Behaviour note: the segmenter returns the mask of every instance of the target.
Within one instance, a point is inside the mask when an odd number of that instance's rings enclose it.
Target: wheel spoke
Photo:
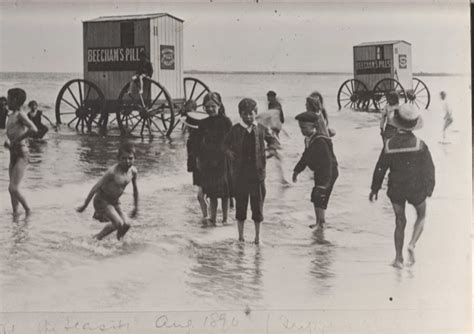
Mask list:
[[[140,136],[143,136],[144,126],[145,128],[146,119],[143,119],[142,125],[140,133]]]
[[[416,99],[412,101],[416,104],[416,106],[419,108],[417,109],[421,109],[417,102],[416,103]]]
[[[150,105],[150,109],[152,107],[161,95],[163,92],[163,90],[160,91],[160,92],[153,101]]]
[[[164,137],[165,135],[164,133],[155,122],[153,119],[150,119],[151,122]]]
[[[67,90],[68,90],[70,94],[73,98],[76,103],[78,108],[82,107],[81,106],[78,102],[77,99],[71,90],[69,86],[67,86]]]
[[[78,117],[76,116],[67,124],[67,126],[71,126],[69,125],[74,122]]]
[[[197,81],[194,81],[194,84],[190,95],[189,99],[193,99],[192,98],[194,94],[195,89],[197,84]]]
[[[61,115],[69,115],[76,114],[76,112],[65,112],[61,113]]]
[[[351,95],[346,93],[347,92],[342,91],[342,93],[349,97],[351,97]]]
[[[88,84],[88,89],[84,100],[87,101],[88,101],[89,96],[91,88],[90,84],[89,86]]]
[[[346,108],[349,104],[350,106],[351,101],[350,101],[346,103],[343,108]]]
[[[60,99],[65,102],[75,110],[76,110],[79,108],[75,106],[63,97]]]
[[[76,82],[78,83],[79,95],[79,100],[82,106],[83,104],[83,96],[82,92],[81,81]]]
[[[137,127],[139,123],[143,121],[143,118],[139,119],[139,120],[132,128],[132,130],[131,128],[129,132],[131,133],[136,127]]]
[[[414,89],[415,93],[420,83],[420,81],[417,81],[417,83]]]

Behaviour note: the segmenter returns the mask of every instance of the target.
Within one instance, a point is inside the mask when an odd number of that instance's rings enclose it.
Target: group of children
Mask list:
[[[244,227],[249,201],[255,228],[255,244],[260,242],[260,224],[264,220],[263,209],[266,192],[265,184],[266,160],[279,154],[280,144],[276,133],[257,122],[258,107],[256,101],[250,98],[243,98],[238,105],[240,121],[234,125],[226,115],[220,94],[211,91],[204,97],[203,104],[208,117],[193,124],[187,143],[188,155],[188,171],[193,172],[193,183],[200,188],[198,196],[206,224],[216,225],[218,199],[222,199],[223,225],[227,222],[229,199],[234,198],[239,241],[244,241]],[[395,239],[396,257],[393,265],[399,268],[403,266],[403,253],[404,231],[406,224],[405,207],[406,201],[414,206],[417,214],[413,234],[408,246],[409,264],[414,264],[414,248],[423,230],[426,211],[426,198],[431,196],[435,184],[434,165],[427,145],[411,132],[421,127],[423,122],[419,111],[410,103],[399,105],[396,93],[390,92],[387,97],[388,103],[382,116],[381,127],[383,147],[373,174],[371,190],[369,197],[370,201],[376,200],[386,172],[390,170],[387,194],[391,201],[396,218]],[[295,116],[302,134],[305,138],[305,149],[293,172],[293,182],[297,182],[297,176],[307,167],[314,172],[314,185],[310,197],[314,207],[316,220],[310,227],[325,228],[325,214],[331,193],[338,177],[338,164],[333,148],[332,137],[336,133],[330,128],[321,93],[315,92],[306,98],[306,111]],[[137,169],[133,166],[135,158],[135,150],[132,144],[124,143],[119,148],[117,164],[111,167],[90,191],[84,203],[76,211],[83,212],[92,199],[95,211],[93,218],[108,223],[95,237],[100,240],[115,231],[119,240],[123,238],[130,226],[120,206],[119,198],[130,181],[133,185],[134,207],[130,217],[135,217],[138,211]],[[26,99],[26,93],[20,88],[8,90],[8,107],[13,113],[8,117],[6,146],[10,151],[10,191],[13,211],[16,215],[19,203],[25,210],[26,214],[30,214],[30,209],[19,189],[28,159],[28,151],[24,139],[38,133],[38,127],[21,109]],[[188,100],[186,110],[194,110],[197,104]],[[207,205],[205,197],[210,199],[210,219],[207,218]],[[283,120],[283,112],[280,104],[279,109]]]

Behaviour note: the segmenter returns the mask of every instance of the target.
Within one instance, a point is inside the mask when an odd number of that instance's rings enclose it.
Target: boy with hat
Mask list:
[[[411,104],[403,104],[390,115],[390,123],[398,129],[395,135],[385,141],[384,148],[379,158],[373,174],[373,178],[369,197],[370,201],[377,200],[378,196],[386,171],[390,169],[387,194],[391,200],[396,220],[396,225],[394,237],[396,253],[396,257],[392,264],[396,268],[403,268],[403,252],[404,232],[406,224],[405,207],[406,201],[415,207],[417,216],[414,227],[413,234],[408,246],[409,261],[408,266],[415,263],[414,248],[423,230],[426,211],[426,197],[431,197],[435,184],[435,177],[433,161],[427,145],[413,134],[413,130],[421,128],[423,123],[418,110]]]
[[[265,185],[265,167],[266,163],[265,144],[266,141],[270,155],[276,155],[276,149],[279,144],[276,138],[271,134],[269,129],[256,122],[255,119],[257,112],[257,104],[253,99],[245,98],[239,102],[238,108],[241,120],[238,124],[233,125],[225,140],[225,145],[226,151],[231,160],[232,179],[236,210],[236,219],[238,223],[238,227],[239,241],[244,241],[243,229],[247,214],[247,210],[249,199],[252,212],[252,219],[255,224],[255,244],[259,244],[260,224],[263,220],[263,206],[266,192]]]
[[[30,215],[30,209],[24,197],[20,191],[20,184],[23,178],[28,162],[28,148],[25,142],[26,138],[38,132],[36,127],[33,123],[21,109],[26,99],[26,92],[20,88],[8,89],[8,106],[12,113],[8,118],[6,131],[7,135],[7,139],[4,146],[10,149],[10,155],[9,174],[10,178],[9,189],[13,211],[16,216],[19,203],[23,206],[26,215]]]
[[[298,120],[301,132],[305,138],[305,150],[301,158],[294,169],[293,178],[293,182],[297,182],[297,176],[308,166],[314,173],[314,179],[315,185],[312,191],[311,195],[316,217],[316,224],[310,225],[310,228],[318,227],[318,229],[324,228],[325,222],[325,212],[335,182],[338,176],[337,160],[333,151],[333,147],[332,142],[327,133],[322,133],[318,131],[317,122],[320,117],[313,112],[307,111],[295,116],[296,120]]]

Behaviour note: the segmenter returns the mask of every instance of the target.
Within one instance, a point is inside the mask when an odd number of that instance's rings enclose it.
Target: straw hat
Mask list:
[[[390,123],[396,127],[405,130],[410,131],[422,128],[423,124],[423,120],[420,113],[418,109],[414,107],[414,105],[409,103],[405,103],[398,108],[393,111],[390,115]]]

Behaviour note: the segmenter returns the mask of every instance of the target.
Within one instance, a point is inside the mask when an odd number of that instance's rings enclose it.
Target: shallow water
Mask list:
[[[304,109],[304,97],[316,88],[324,95],[332,126],[338,131],[333,144],[341,168],[327,212],[328,228],[322,233],[314,233],[307,227],[315,219],[309,197],[312,186],[311,173],[307,171],[300,175],[297,183],[287,188],[280,186],[274,161],[268,161],[267,195],[261,246],[236,242],[236,225],[232,218],[227,226],[201,228],[200,213],[190,175],[186,170],[185,140],[177,130],[170,141],[160,138],[136,139],[140,197],[140,213],[123,243],[111,238],[102,242],[92,241],[91,236],[104,226],[92,219],[92,205],[81,215],[73,209],[82,203],[91,187],[108,167],[115,162],[118,138],[79,134],[62,128],[59,133],[51,131],[44,142],[30,142],[31,160],[24,183],[24,191],[35,213],[29,218],[12,219],[8,193],[8,153],[0,150],[0,255],[1,311],[124,311],[230,309],[332,309],[341,310],[394,309],[439,309],[447,317],[437,320],[450,330],[462,329],[470,323],[470,212],[470,172],[469,77],[423,77],[433,96],[430,110],[424,112],[425,126],[418,134],[429,145],[436,167],[437,183],[433,197],[429,201],[426,228],[417,248],[417,264],[410,269],[398,270],[388,266],[394,255],[393,242],[394,219],[390,203],[382,189],[377,203],[368,202],[372,172],[381,148],[378,126],[378,115],[335,110],[337,89],[348,76],[284,75],[199,75],[208,85],[222,94],[230,119],[237,121],[237,103],[244,95],[256,98],[263,111],[266,91],[273,88],[281,98],[287,120],[285,127],[288,136],[282,135],[285,174],[287,179],[303,148],[303,141],[293,117]],[[65,82],[79,74],[4,74],[0,75],[0,90],[5,91],[12,86],[23,86],[52,119],[56,94]],[[442,118],[437,93],[442,89],[446,90],[455,114],[450,145],[439,144]],[[125,211],[131,210],[131,189],[127,189],[122,201]],[[406,240],[410,237],[414,212],[409,207]],[[253,224],[248,220],[245,230],[247,240],[253,240]],[[421,316],[413,320],[423,325],[429,321]]]

